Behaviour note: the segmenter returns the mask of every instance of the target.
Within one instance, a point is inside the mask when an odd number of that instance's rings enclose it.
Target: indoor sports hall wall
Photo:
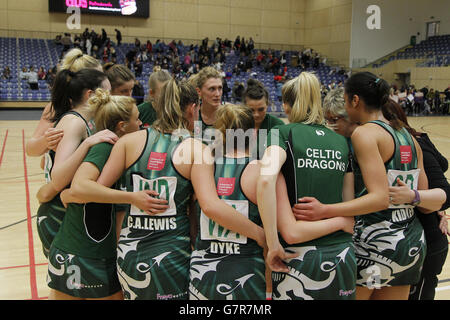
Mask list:
[[[304,43],[305,47],[310,47],[317,51],[322,55],[327,56],[334,64],[338,64],[345,67],[349,67],[349,61],[352,19],[352,2],[360,0],[307,0],[305,3],[305,39]]]
[[[417,36],[417,43],[426,39],[426,30],[427,22],[440,21],[440,30],[439,35],[450,34],[450,1],[446,0],[432,0],[428,1],[418,0],[358,0],[353,2],[353,10],[351,36],[350,63],[352,67],[357,67],[362,66],[386,55],[400,48],[409,44],[411,36]],[[367,13],[367,8],[372,5],[377,5],[380,9],[380,29],[368,29],[367,22],[371,15]],[[359,59],[367,61],[365,63],[357,64]]]

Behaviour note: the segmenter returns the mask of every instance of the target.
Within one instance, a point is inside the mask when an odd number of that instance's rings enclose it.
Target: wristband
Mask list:
[[[420,204],[421,200],[420,202],[420,195],[418,191],[417,190],[413,190],[415,194],[415,196],[413,200],[410,204],[414,206],[418,206],[416,205]]]

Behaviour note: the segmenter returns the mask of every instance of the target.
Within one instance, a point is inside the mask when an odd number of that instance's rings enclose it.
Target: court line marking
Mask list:
[[[439,123],[432,123],[424,125],[421,127],[421,131],[422,130],[427,133],[435,135],[449,139],[450,137],[450,136],[443,135],[439,133],[432,132],[427,130],[426,128],[434,125],[439,125]]]
[[[0,267],[0,271],[3,270],[16,269],[21,268],[30,267],[30,265],[19,265],[21,266],[16,266],[4,267]],[[43,263],[39,264],[34,265],[36,266],[41,266],[48,265],[48,263]]]
[[[439,287],[435,289],[436,292],[448,290],[450,290],[450,286],[445,286],[443,287]]]
[[[3,226],[5,227],[0,227],[0,231],[1,231],[7,228],[11,227],[20,223],[26,222],[29,219],[27,218],[22,220],[21,220],[13,223],[9,225]],[[38,216],[36,215],[35,215],[31,217],[33,219]]]
[[[25,140],[25,136],[24,129],[22,129],[22,139],[23,153],[24,175],[25,184],[26,200],[27,217],[28,237],[29,257],[30,269],[30,276],[31,298],[33,300],[37,300],[39,296],[38,295],[36,276],[36,271],[34,251],[34,247],[32,225],[30,201],[30,197],[27,168],[26,161]]]
[[[0,157],[0,166],[1,166],[3,159],[7,139],[9,130],[7,128],[6,132],[3,142],[2,151]]]
[[[8,177],[0,178],[0,181],[4,181],[11,180],[21,179],[23,177],[21,176],[15,176],[13,177]],[[29,177],[33,177],[40,176],[43,174],[41,173],[37,173],[35,174],[30,174]]]

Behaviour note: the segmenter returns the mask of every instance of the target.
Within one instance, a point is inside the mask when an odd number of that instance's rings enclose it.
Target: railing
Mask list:
[[[446,54],[441,55],[439,54],[425,59],[428,59],[424,61],[416,64],[416,67],[435,67],[448,66],[450,63],[450,55]],[[439,64],[438,62],[442,57],[442,64]]]
[[[402,47],[386,55],[371,62],[364,66],[365,67],[374,67],[374,65],[378,65],[378,67],[380,67],[379,65],[385,60],[389,59],[390,57],[395,56],[399,53],[411,47],[414,47],[409,44],[407,45]]]

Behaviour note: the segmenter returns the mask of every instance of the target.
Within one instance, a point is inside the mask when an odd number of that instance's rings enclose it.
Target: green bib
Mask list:
[[[241,178],[242,174],[249,162],[249,158],[231,158],[225,157],[220,159],[223,163],[216,162],[215,169],[215,180],[219,197],[221,199],[234,208],[241,214],[258,225],[262,225],[257,205],[248,200],[241,190]],[[262,250],[255,241],[223,227],[218,224],[206,216],[201,209],[197,205],[197,216],[199,223],[199,230],[195,247],[195,250],[206,250],[210,253],[217,254],[251,254],[258,253]]]
[[[289,125],[278,126],[271,130],[268,139],[268,146],[277,145],[286,151],[287,158],[281,170],[286,180],[287,188],[291,206],[297,203],[298,199],[302,197],[314,197],[324,204],[342,203],[343,182],[349,163],[349,150],[345,138],[325,126],[317,125],[308,125],[301,123],[294,123]],[[337,232],[299,245],[324,245],[351,241],[351,235],[342,231]]]
[[[147,143],[141,155],[138,159],[125,173],[126,179],[125,184],[128,191],[154,190],[158,192],[160,198],[168,200],[169,208],[163,213],[152,217],[132,205],[128,209],[124,221],[123,228],[129,227],[131,232],[150,234],[146,240],[157,239],[157,241],[169,242],[174,240],[174,236],[183,236],[189,233],[189,223],[187,213],[188,208],[193,189],[191,182],[179,174],[172,163],[173,152],[184,139],[170,134],[163,134],[152,128],[147,128]]]
[[[54,246],[62,250],[81,257],[96,259],[105,258],[111,258],[116,256],[116,247],[117,241],[115,231],[116,222],[115,213],[111,204],[92,203],[80,204],[70,203],[67,208],[65,216],[59,232],[56,236],[54,242]],[[83,162],[89,162],[95,165],[98,169],[101,172],[110,155],[113,145],[106,143],[101,143],[94,146],[90,149]]]
[[[55,237],[59,230],[65,215],[66,210],[61,201],[60,196],[60,192],[50,201],[40,205],[37,214],[37,228],[40,239],[43,245],[44,254],[47,256],[51,245]],[[45,155],[44,173],[47,184],[51,181],[51,172],[53,168],[55,157],[55,153],[53,150],[49,150]],[[65,114],[55,123],[54,128],[65,115],[72,114],[80,118],[85,122],[87,135],[90,136],[92,133],[89,123],[78,113],[74,111],[70,111]]]
[[[379,125],[387,131],[393,137],[395,145],[395,150],[392,158],[385,163],[386,172],[388,176],[389,186],[393,186],[397,185],[397,178],[403,181],[412,189],[417,189],[417,185],[419,176],[417,153],[414,143],[411,136],[405,128],[399,130],[395,130],[387,124],[381,121],[370,122]],[[392,222],[402,224],[410,222],[414,217],[414,207],[410,205],[406,204],[404,205],[392,205],[386,210],[357,217],[357,219],[376,221],[388,220]],[[355,197],[360,197],[368,193],[362,180],[362,175],[355,155],[355,185],[360,186],[355,192]]]

